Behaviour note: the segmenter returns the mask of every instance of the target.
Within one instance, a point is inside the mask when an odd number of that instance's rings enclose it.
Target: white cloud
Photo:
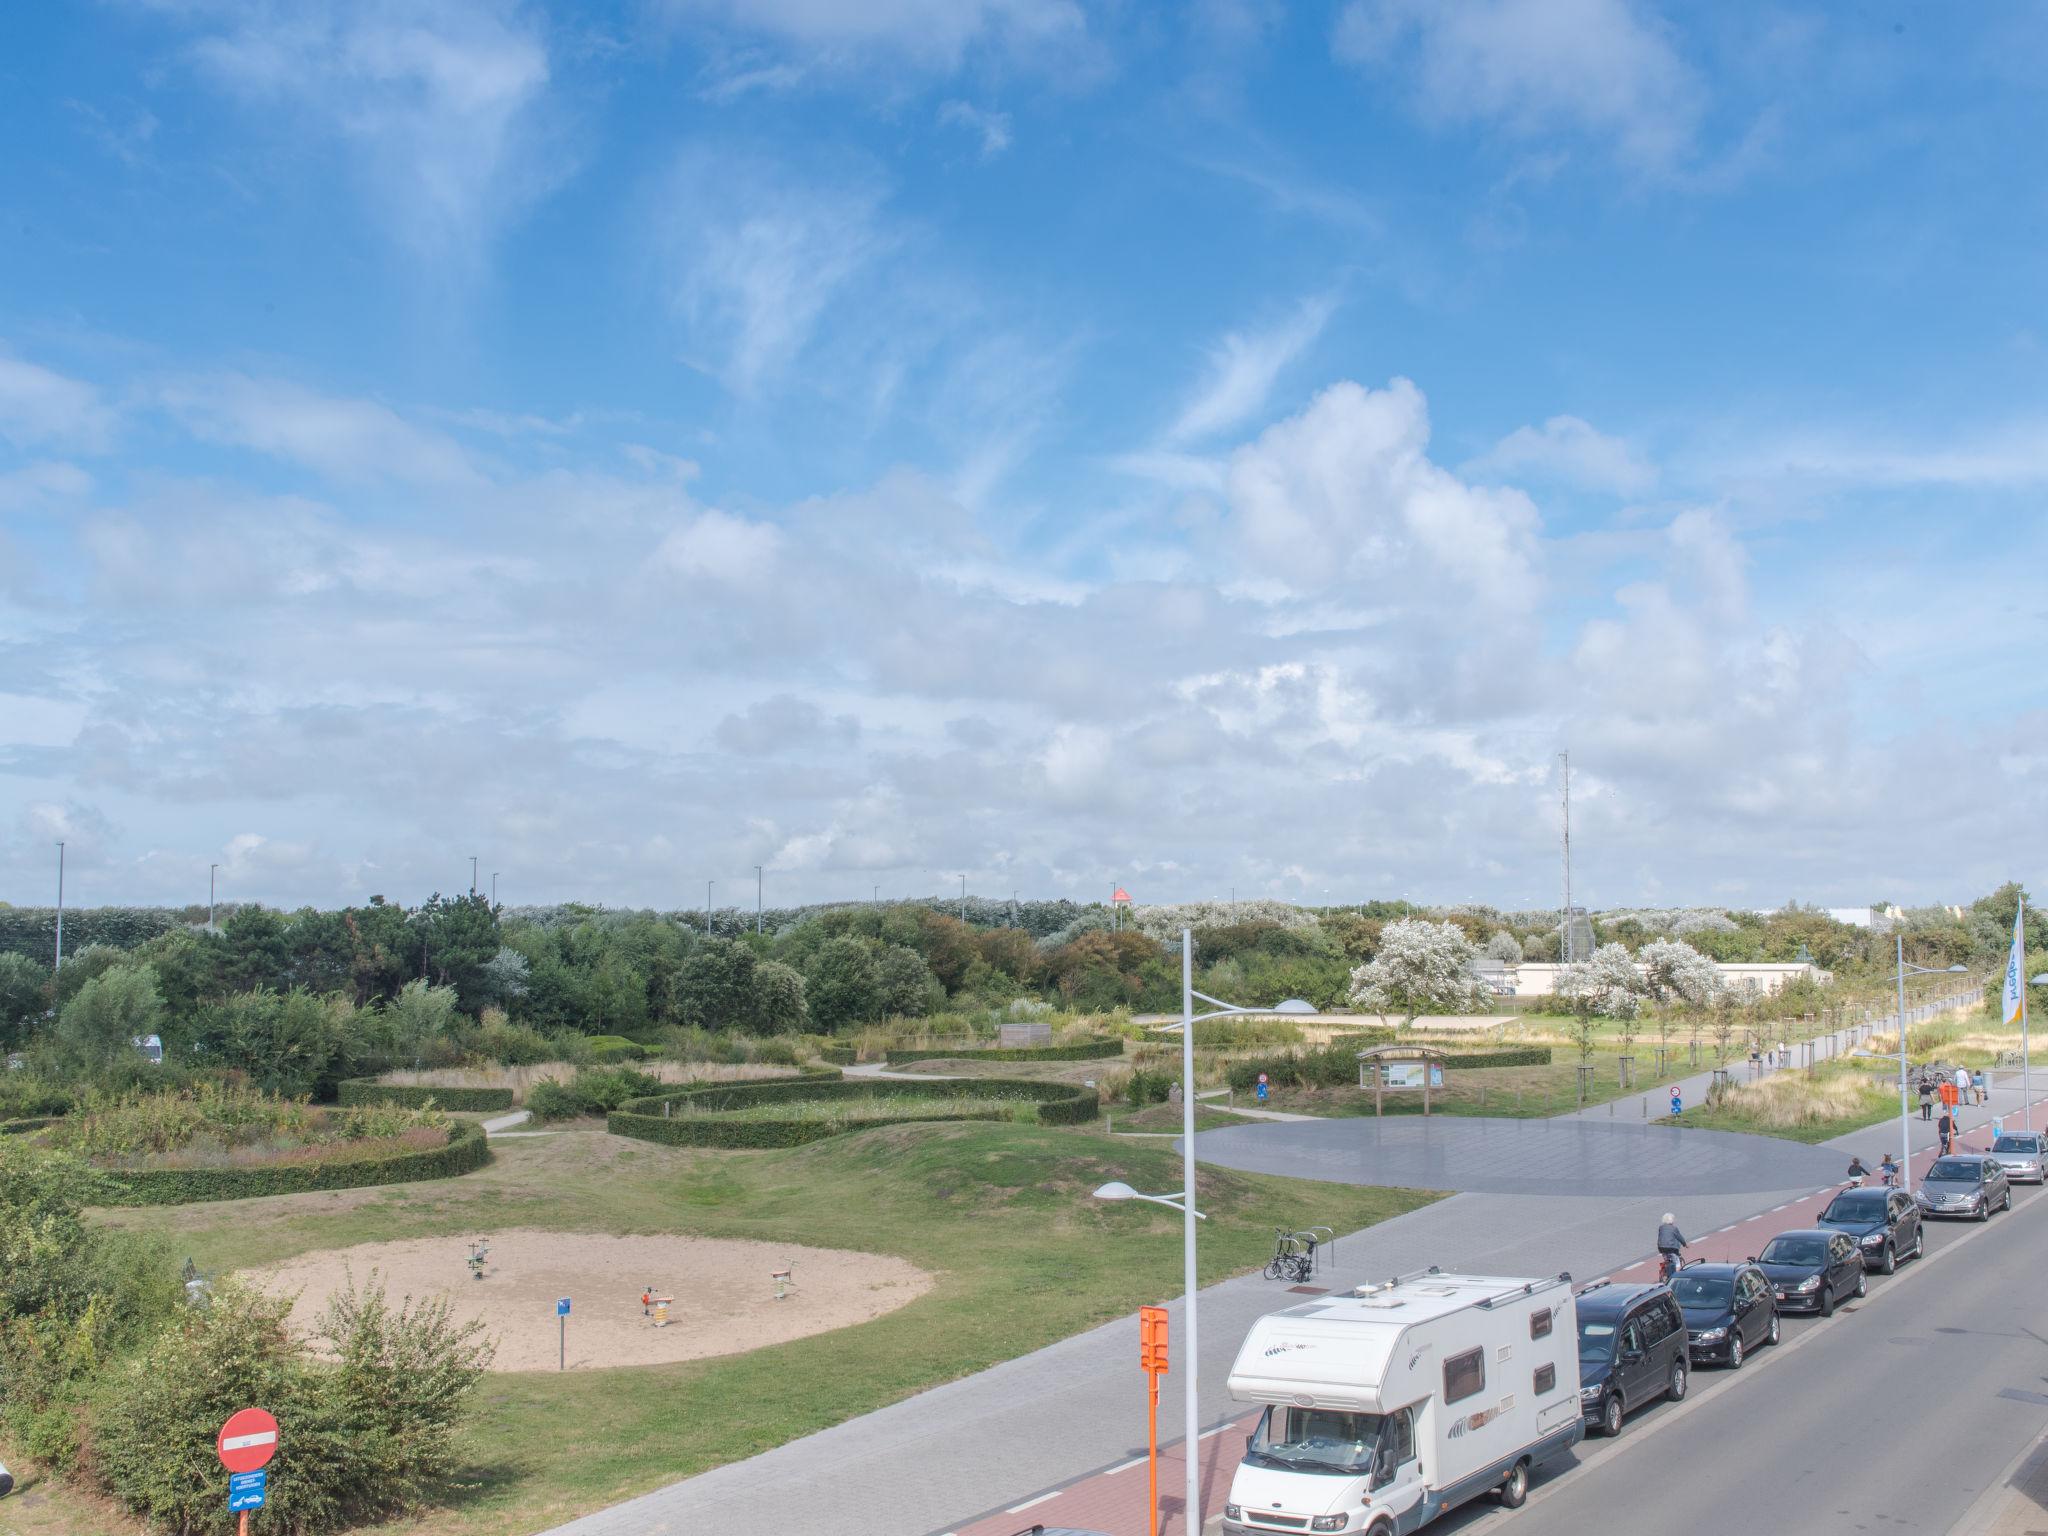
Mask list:
[[[998,156],[1012,144],[1012,124],[1009,114],[977,107],[963,100],[950,100],[942,105],[938,114],[939,124],[962,127],[979,138],[981,158],[985,160]]]
[[[474,484],[482,478],[460,446],[444,434],[419,426],[380,402],[326,395],[288,382],[230,373],[176,380],[160,390],[161,403],[200,437],[294,462],[339,482],[394,482],[433,488]]]
[[[235,94],[345,145],[360,167],[370,196],[395,240],[432,259],[471,259],[503,222],[553,187],[566,167],[545,111],[551,61],[540,21],[513,0],[311,0],[290,4],[245,4],[238,0],[149,0],[192,22],[201,34],[190,48],[203,70]]]
[[[1071,47],[1087,36],[1086,16],[1074,0],[862,0],[854,5],[835,0],[663,0],[663,9],[678,21],[703,21],[774,39],[803,52],[827,56],[882,55],[934,70],[953,70],[970,49],[986,47],[1013,56],[1030,56],[1052,49]]]
[[[1332,298],[1320,297],[1304,301],[1288,317],[1263,330],[1227,334],[1210,350],[1208,375],[1196,393],[1186,403],[1166,436],[1170,443],[1187,444],[1242,424],[1263,410],[1280,373],[1319,337],[1336,305]]]
[[[64,376],[41,366],[0,352],[0,438],[22,449],[48,444],[68,446],[91,452],[104,449],[111,436],[114,418],[92,385]]]
[[[1673,47],[1667,29],[1641,0],[1473,0],[1459,5],[1430,0],[1349,0],[1337,22],[1332,46],[1338,58],[1399,80],[1412,80],[1425,115],[1442,122],[1492,121],[1522,139],[1569,133],[1611,142],[1618,158],[1639,170],[1661,172],[1677,168],[1692,148],[1703,96],[1697,77]]]
[[[774,527],[710,509],[666,537],[655,554],[659,564],[678,575],[733,586],[756,585],[771,572],[781,543],[781,535]]]
[[[1508,435],[1465,469],[1490,477],[1531,476],[1622,496],[1640,495],[1656,485],[1657,471],[1625,440],[1602,433],[1577,416],[1563,415],[1550,417],[1539,427],[1523,426]]]

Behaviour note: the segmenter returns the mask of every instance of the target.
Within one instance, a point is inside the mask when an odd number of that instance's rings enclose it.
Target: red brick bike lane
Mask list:
[[[1159,1522],[1155,1532],[1148,1518],[1146,1457],[1140,1456],[1085,1475],[1068,1484],[955,1527],[948,1536],[1019,1536],[1037,1525],[1103,1533],[1107,1536],[1189,1536],[1185,1529],[1183,1438],[1161,1445],[1158,1458]],[[1693,1238],[1688,1258],[1728,1263],[1755,1255],[1777,1233],[1812,1226],[1843,1184],[1833,1183],[1740,1221]],[[1246,1441],[1259,1415],[1254,1409],[1204,1432],[1201,1439],[1202,1503],[1212,1528],[1219,1516]],[[1639,1282],[1657,1279],[1658,1261],[1655,1253],[1594,1279]],[[1989,1119],[1959,1136],[1957,1150],[1988,1151],[1992,1133]],[[1133,1364],[1132,1409],[1134,1425],[1143,1425],[1145,1383]],[[1911,1166],[1916,1183],[1938,1154],[1932,1148],[1914,1155]]]

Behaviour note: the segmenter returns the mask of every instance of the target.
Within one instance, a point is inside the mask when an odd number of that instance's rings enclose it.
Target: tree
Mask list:
[[[404,985],[397,998],[386,1006],[386,1019],[395,1043],[403,1056],[412,1060],[416,1069],[422,1065],[429,1048],[448,1035],[457,1011],[456,992],[451,988],[434,986],[424,980],[416,979]]]
[[[804,977],[793,968],[778,961],[764,960],[754,966],[755,1024],[764,1033],[800,1033],[807,1027],[808,1011]]]
[[[443,897],[437,891],[413,918],[422,935],[426,975],[440,984],[453,987],[464,1010],[474,1012],[495,998],[485,995],[485,968],[495,959],[502,945],[497,916],[486,894]]]
[[[1659,1003],[1678,1001],[1695,1006],[1705,1006],[1721,989],[1722,983],[1717,965],[1689,945],[1671,940],[1658,940],[1643,946],[1636,957],[1645,994]]]
[[[221,925],[227,948],[224,969],[225,981],[235,989],[289,986],[291,978],[292,956],[284,920],[277,912],[252,905],[239,908]]]
[[[146,965],[120,965],[87,982],[63,1009],[55,1033],[55,1044],[70,1068],[93,1075],[135,1057],[134,1039],[161,1032],[164,1010],[153,969]]]
[[[1349,997],[1354,1004],[1382,1015],[1403,1014],[1403,1028],[1424,1012],[1458,1013],[1483,1006],[1487,993],[1472,971],[1478,954],[1462,929],[1455,924],[1408,918],[1388,923],[1382,931],[1375,958],[1351,972]]]
[[[25,1041],[32,1027],[42,1016],[50,1001],[50,972],[48,968],[25,956],[13,953],[0,953],[0,1050],[11,1049]]]
[[[525,956],[509,946],[501,946],[495,957],[482,968],[477,990],[484,1005],[509,1003],[525,996],[528,990],[529,965]]]
[[[1487,941],[1484,951],[1488,958],[1509,965],[1518,965],[1524,958],[1523,946],[1513,933],[1503,929],[1494,932]]]
[[[708,1030],[743,1029],[756,1013],[755,973],[759,960],[747,945],[735,939],[714,937],[702,941],[676,971],[672,989],[675,1015],[683,1025]]]
[[[881,975],[867,944],[850,936],[832,939],[818,949],[805,976],[805,994],[813,1024],[820,1030],[831,1034],[878,1018],[881,1004]]]
[[[234,995],[204,1011],[191,1041],[191,1051],[209,1063],[241,1070],[262,1091],[289,1097],[307,1096],[342,1074],[334,1070],[354,1045],[354,1007],[343,997],[319,998],[300,988],[282,995],[266,988]]]
[[[1612,1018],[1632,1019],[1639,1010],[1645,989],[1643,977],[1626,947],[1618,942],[1598,946],[1588,960],[1563,967],[1557,975],[1556,992],[1577,1012],[1582,1004],[1592,1013]]]
[[[892,946],[881,955],[877,965],[882,1016],[923,1017],[944,1004],[945,990],[917,951],[901,946]]]

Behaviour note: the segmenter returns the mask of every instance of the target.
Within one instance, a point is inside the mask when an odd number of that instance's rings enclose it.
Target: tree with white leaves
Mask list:
[[[1715,963],[1686,943],[1669,940],[1658,940],[1642,946],[1636,957],[1647,996],[1657,1002],[1679,1001],[1696,1007],[1710,1003],[1722,986],[1719,970]]]
[[[1374,959],[1352,971],[1349,996],[1354,1005],[1385,1016],[1400,1013],[1404,1028],[1423,1012],[1457,1013],[1483,1006],[1487,995],[1473,970],[1479,954],[1456,924],[1402,918],[1385,925]]]
[[[1519,965],[1525,957],[1521,941],[1512,933],[1504,929],[1495,931],[1488,939],[1485,948],[1485,953],[1488,958],[1506,965]]]
[[[1573,1010],[1617,1019],[1635,1017],[1646,992],[1644,978],[1626,947],[1616,942],[1597,947],[1587,960],[1563,967],[1557,975],[1556,992]]]

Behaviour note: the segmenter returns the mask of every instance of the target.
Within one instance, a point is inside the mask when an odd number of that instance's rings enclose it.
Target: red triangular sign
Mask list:
[[[1128,891],[1119,886],[1114,892],[1113,901],[1130,903],[1131,899]]]

